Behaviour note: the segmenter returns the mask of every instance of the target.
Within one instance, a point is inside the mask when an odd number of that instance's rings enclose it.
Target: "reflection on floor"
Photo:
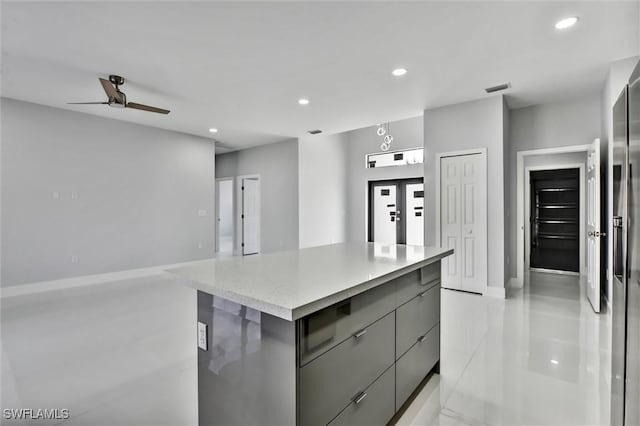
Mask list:
[[[508,300],[498,300],[445,290],[442,295],[442,350],[441,375],[432,378],[398,423],[404,425],[585,425],[609,423],[610,339],[608,316],[595,314],[586,298],[584,283],[576,276],[532,272],[523,289],[513,290]]]
[[[63,425],[197,425],[197,388],[195,330],[195,292],[177,285],[162,275],[145,278],[40,294],[2,299],[1,328],[2,335],[1,408],[69,408],[71,416]],[[522,424],[599,424],[608,422],[608,380],[609,364],[607,316],[593,314],[576,277],[536,273],[524,289],[516,291],[505,301],[445,290],[442,294],[442,375],[433,377],[400,420],[400,424],[426,425],[431,424]],[[37,425],[60,424],[60,420],[49,422],[38,419]]]

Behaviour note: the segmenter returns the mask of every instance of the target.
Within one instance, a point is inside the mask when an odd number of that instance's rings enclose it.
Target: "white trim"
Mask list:
[[[586,243],[585,239],[586,225],[586,217],[584,212],[586,211],[585,172],[585,163],[569,163],[565,164],[532,166],[525,167],[524,199],[523,200],[525,209],[523,219],[523,223],[527,223],[527,218],[531,215],[530,204],[530,175],[531,171],[570,169],[579,168],[579,210],[580,214],[579,227],[579,273],[576,275],[586,274]],[[530,270],[529,260],[530,256],[530,230],[527,225],[524,229],[524,271]]]
[[[232,227],[232,235],[235,235],[235,191],[233,190],[235,187],[235,183],[234,185],[235,178],[233,176],[229,177],[215,178],[215,235],[214,242],[215,252],[218,253],[219,251],[219,238],[220,234],[219,229],[219,192],[219,183],[222,181],[231,181],[232,185],[232,220],[233,220]],[[232,241],[232,254],[235,249],[235,241]]]
[[[440,175],[441,171],[440,164],[442,158],[477,154],[481,155],[485,166],[485,186],[486,190],[485,193],[486,201],[485,205],[487,209],[485,227],[486,231],[485,242],[487,245],[485,248],[487,255],[487,262],[488,262],[488,243],[489,239],[488,230],[488,219],[489,215],[488,206],[488,193],[489,189],[488,184],[488,179],[489,173],[488,166],[487,147],[474,149],[445,152],[435,154],[435,164],[436,168],[435,173],[435,226],[436,234],[435,245],[442,247],[441,236],[440,200]],[[489,268],[487,268],[487,274],[485,284],[485,289],[489,288],[488,272]],[[503,294],[502,298],[504,298],[504,290]]]
[[[517,161],[516,180],[516,202],[517,206],[516,237],[516,261],[517,269],[515,278],[520,283],[524,283],[524,193],[523,189],[524,181],[524,157],[532,155],[557,154],[561,153],[586,152],[592,147],[590,143],[585,145],[578,145],[550,148],[521,151],[516,152]]]
[[[501,287],[487,286],[483,292],[482,296],[505,299],[506,297],[506,289],[505,287]]]
[[[164,274],[167,269],[193,265],[214,259],[212,258],[199,260],[155,266],[143,268],[126,270],[107,273],[81,276],[45,281],[31,283],[4,287],[0,288],[0,298],[5,298],[28,295],[51,291],[82,287],[117,281]]]

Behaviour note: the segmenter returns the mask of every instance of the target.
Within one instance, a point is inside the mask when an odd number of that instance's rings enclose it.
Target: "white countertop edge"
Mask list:
[[[323,298],[298,307],[292,308],[274,304],[244,295],[219,289],[193,280],[169,271],[164,271],[172,276],[176,282],[207,294],[224,298],[228,300],[288,321],[294,321],[346,299],[352,297],[383,284],[400,276],[414,271],[452,254],[454,249],[443,249],[440,253],[405,266],[389,273],[369,280]]]
[[[376,287],[401,276],[421,268],[452,254],[454,249],[447,249],[441,253],[403,267],[387,274],[367,281],[321,299],[293,309],[290,316],[292,320],[296,320],[332,305]]]

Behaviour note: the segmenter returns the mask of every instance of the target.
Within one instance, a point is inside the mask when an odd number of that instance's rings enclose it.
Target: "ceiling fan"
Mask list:
[[[119,86],[124,84],[125,80],[123,77],[116,75],[110,75],[108,80],[101,78],[99,80],[107,96],[108,100],[104,102],[71,102],[67,104],[99,104],[106,105],[117,108],[128,108],[163,114],[167,114],[171,111],[164,109],[155,107],[132,102],[127,102],[125,93],[119,90]]]

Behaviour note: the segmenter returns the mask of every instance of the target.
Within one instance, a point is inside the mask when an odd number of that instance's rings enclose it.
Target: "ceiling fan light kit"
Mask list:
[[[120,91],[119,86],[123,85],[125,81],[124,77],[116,75],[110,75],[108,80],[101,78],[99,80],[107,97],[107,101],[103,102],[73,102],[68,104],[81,104],[90,105],[101,104],[116,108],[127,108],[163,114],[169,114],[170,110],[132,102],[127,102],[126,96],[124,92]]]

